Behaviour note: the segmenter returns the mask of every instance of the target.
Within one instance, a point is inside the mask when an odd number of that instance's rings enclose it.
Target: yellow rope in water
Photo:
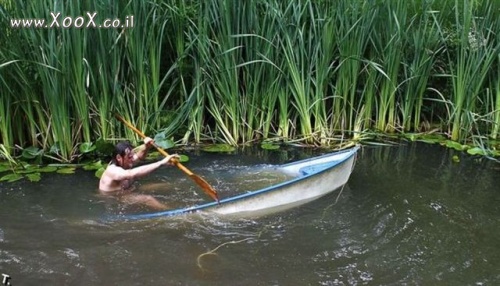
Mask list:
[[[251,239],[253,238],[247,238],[237,241],[232,241],[226,242],[209,251],[202,254],[198,256],[197,260],[197,264],[200,269],[203,270],[204,270],[201,264],[201,259],[203,256],[210,255],[216,255],[215,251],[216,252],[220,247],[230,244],[235,244],[240,243]]]

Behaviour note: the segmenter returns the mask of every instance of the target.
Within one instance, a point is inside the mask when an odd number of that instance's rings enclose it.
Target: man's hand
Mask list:
[[[153,139],[149,137],[145,137],[144,139],[144,143],[147,149],[148,148],[149,148],[153,146],[154,142],[154,140]]]
[[[172,165],[178,162],[180,158],[181,157],[177,154],[167,155],[163,160],[162,158],[162,164],[165,165]]]

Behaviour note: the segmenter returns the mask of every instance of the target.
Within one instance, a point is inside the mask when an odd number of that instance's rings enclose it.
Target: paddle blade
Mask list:
[[[192,173],[190,176],[208,195],[219,203],[219,200],[217,192],[216,192],[211,185],[202,178],[197,175]]]

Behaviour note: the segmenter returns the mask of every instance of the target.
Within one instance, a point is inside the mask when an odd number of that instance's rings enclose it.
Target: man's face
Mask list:
[[[131,169],[133,166],[134,158],[135,154],[133,150],[129,148],[128,147],[125,151],[124,155],[118,155],[118,160],[122,168],[127,169]]]

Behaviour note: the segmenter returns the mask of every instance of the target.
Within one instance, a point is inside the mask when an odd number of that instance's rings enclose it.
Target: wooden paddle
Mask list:
[[[175,165],[197,183],[203,190],[207,194],[212,198],[218,202],[219,202],[218,195],[214,188],[210,185],[204,179],[197,175],[192,172],[184,166],[177,160],[172,160]],[[119,115],[117,113],[115,117],[126,125],[132,130],[144,139],[147,136],[139,130],[134,126]],[[170,155],[164,150],[155,144],[151,144],[164,156]]]

